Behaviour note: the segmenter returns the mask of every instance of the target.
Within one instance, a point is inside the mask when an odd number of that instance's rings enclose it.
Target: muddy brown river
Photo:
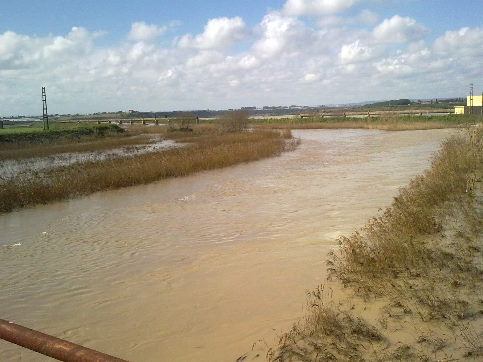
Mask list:
[[[65,201],[0,215],[0,317],[101,351],[134,361],[232,361],[251,348],[253,342],[263,339],[269,343],[301,316],[305,302],[305,291],[314,288],[326,278],[325,259],[339,234],[348,234],[390,203],[398,188],[429,166],[431,156],[442,140],[457,131],[445,130],[389,132],[373,130],[299,130],[292,133],[303,140],[297,150],[277,157],[184,177],[113,191],[97,193],[81,199]],[[5,361],[49,360],[40,355],[0,340],[0,360]]]

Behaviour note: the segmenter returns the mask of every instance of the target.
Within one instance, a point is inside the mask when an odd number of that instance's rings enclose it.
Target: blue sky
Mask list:
[[[50,112],[55,113],[86,113],[129,109],[152,110],[227,108],[255,105],[312,105],[344,103],[393,98],[440,98],[466,95],[468,83],[473,82],[477,93],[483,89],[483,7],[480,1],[315,0],[223,1],[101,1],[35,1],[17,0],[0,4],[0,115],[39,114],[38,93],[42,85],[47,86]]]

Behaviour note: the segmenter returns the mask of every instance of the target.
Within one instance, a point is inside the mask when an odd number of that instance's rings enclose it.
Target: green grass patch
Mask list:
[[[53,123],[49,130],[44,130],[36,124],[31,126],[8,126],[0,131],[0,143],[15,143],[19,142],[24,143],[42,143],[54,141],[61,139],[78,139],[84,136],[101,137],[109,135],[114,135],[123,133],[124,129],[115,124],[102,124],[92,125],[83,123],[79,124],[65,123]]]

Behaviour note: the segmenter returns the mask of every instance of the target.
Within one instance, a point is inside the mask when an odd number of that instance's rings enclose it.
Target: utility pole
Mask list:
[[[470,83],[470,91],[469,100],[470,114],[473,114],[473,83]]]
[[[43,128],[44,130],[48,130],[49,129],[48,114],[47,109],[46,92],[45,87],[42,87],[42,93],[43,111]]]

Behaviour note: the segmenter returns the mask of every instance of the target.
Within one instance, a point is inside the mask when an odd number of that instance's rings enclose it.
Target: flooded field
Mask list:
[[[77,152],[61,153],[45,157],[38,157],[19,160],[5,160],[0,162],[0,174],[5,179],[10,178],[30,176],[40,171],[67,166],[77,163],[89,162],[94,161],[99,161],[121,157],[132,157],[141,154],[169,149],[175,147],[182,147],[183,145],[179,144],[172,140],[159,140],[159,137],[154,137],[151,141],[151,143],[125,146],[108,150],[95,151],[89,152]]]
[[[168,179],[151,184],[95,194],[84,198],[27,209],[0,216],[0,317],[108,353],[134,361],[199,361],[234,360],[263,337],[269,343],[300,316],[305,302],[305,291],[314,287],[325,278],[325,258],[339,234],[348,234],[390,203],[398,188],[429,166],[429,158],[443,139],[457,131],[445,130],[389,132],[372,130],[301,130],[292,132],[303,141],[297,150],[278,157],[176,179]],[[2,361],[42,360],[42,356],[0,340]]]

